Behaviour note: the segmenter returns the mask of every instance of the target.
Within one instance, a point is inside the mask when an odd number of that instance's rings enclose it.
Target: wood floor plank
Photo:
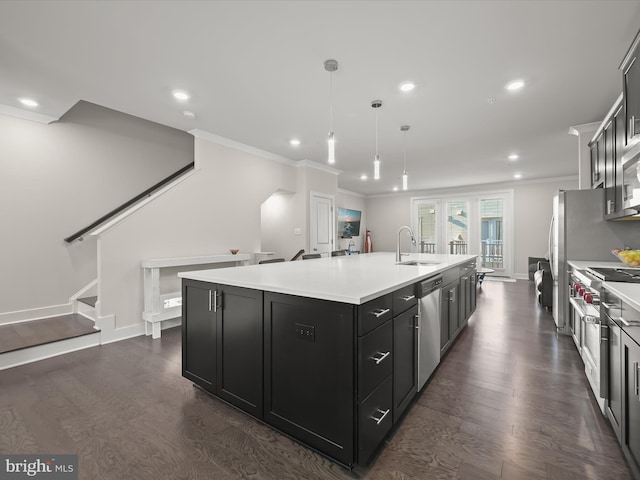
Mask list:
[[[584,367],[571,338],[557,335],[550,313],[536,305],[531,282],[502,283],[486,281],[479,292],[477,311],[392,435],[371,465],[350,472],[266,425],[206,393],[181,376],[181,328],[165,330],[159,340],[143,336],[88,349],[0,372],[0,451],[10,453],[78,453],[81,480],[255,479],[260,480],[390,480],[456,479],[460,480],[533,479],[626,480],[632,478],[610,426],[600,413],[584,376]]]

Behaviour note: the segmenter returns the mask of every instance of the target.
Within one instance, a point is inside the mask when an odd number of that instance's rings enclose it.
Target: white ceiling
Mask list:
[[[337,59],[340,68],[333,75],[334,130],[336,135],[336,168],[342,171],[338,181],[341,188],[365,194],[387,193],[400,184],[403,152],[401,124],[412,126],[406,138],[410,190],[510,181],[517,171],[526,179],[577,175],[577,138],[568,134],[569,126],[601,121],[622,90],[619,66],[640,25],[640,1],[260,1],[126,1],[114,2],[0,1],[0,104],[22,108],[17,97],[32,97],[39,101],[38,113],[59,117],[80,99],[184,130],[199,129],[289,158],[326,164],[326,137],[329,126],[329,74],[322,65],[327,58]],[[375,114],[370,102],[378,98],[384,102],[379,112],[379,149],[382,160],[382,179],[361,181],[360,174],[373,175],[372,161],[375,151]],[[514,78],[524,78],[528,86],[511,94],[503,86]],[[170,96],[173,89],[186,89],[193,97],[183,105]],[[411,94],[402,94],[397,86],[407,79],[419,84]],[[521,159],[511,166],[505,157],[512,152],[520,153]],[[287,142],[295,136],[303,143],[295,149]],[[198,115],[193,121],[181,115],[185,109]]]

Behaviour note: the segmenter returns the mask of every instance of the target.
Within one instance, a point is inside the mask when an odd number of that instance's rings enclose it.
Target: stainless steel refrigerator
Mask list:
[[[604,189],[587,190],[559,191],[553,198],[553,215],[549,236],[551,269],[553,280],[553,295],[552,314],[559,332],[569,334],[569,288],[568,261],[617,261],[610,250],[626,247],[640,248],[640,221],[604,221]]]

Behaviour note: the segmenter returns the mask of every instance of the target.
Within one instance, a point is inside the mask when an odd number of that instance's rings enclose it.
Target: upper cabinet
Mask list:
[[[625,146],[629,146],[638,140],[640,133],[640,60],[637,58],[640,51],[640,31],[634,40],[619,69],[623,72],[623,86],[626,138]]]
[[[590,148],[591,162],[591,166],[592,188],[602,188],[604,177],[603,173],[605,161],[605,156],[604,145],[605,147],[604,135],[601,130],[599,134],[592,142]]]

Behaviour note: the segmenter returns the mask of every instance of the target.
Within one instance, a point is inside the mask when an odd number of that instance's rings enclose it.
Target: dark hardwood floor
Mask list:
[[[200,390],[181,377],[180,328],[164,331],[161,340],[139,337],[77,352],[0,372],[0,453],[78,453],[80,479],[216,479],[349,479],[357,477],[369,479],[573,479],[622,480],[631,478],[611,428],[603,418],[589,390],[581,361],[570,337],[556,336],[551,315],[535,304],[532,285],[525,281],[510,283],[485,281],[479,293],[477,312],[374,463],[368,469],[351,473]]]
[[[94,322],[79,314],[70,314],[38,320],[5,325],[0,326],[0,354],[39,345],[45,344],[89,334],[94,334],[98,332],[94,327]]]

